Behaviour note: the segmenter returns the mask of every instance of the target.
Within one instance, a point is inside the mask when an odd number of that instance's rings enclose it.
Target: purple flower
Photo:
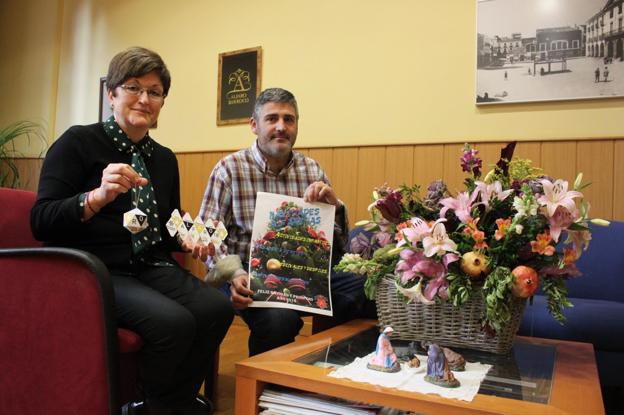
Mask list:
[[[392,242],[392,234],[391,234],[387,232],[380,231],[375,235],[375,239],[377,243],[381,247],[383,247],[387,245]]]
[[[373,252],[374,247],[372,241],[367,237],[365,231],[357,234],[350,242],[350,251],[355,254],[358,254],[362,257],[367,259],[371,257]]]
[[[462,157],[460,158],[462,170],[466,172],[472,173],[475,177],[479,177],[481,174],[482,160],[477,156],[479,151],[471,148],[468,144],[465,143]]]
[[[539,270],[539,274],[542,275],[562,277],[577,277],[582,275],[582,272],[577,268],[575,264],[565,264],[561,269],[558,265],[544,267]]]
[[[427,195],[423,201],[423,204],[432,209],[436,207],[442,199],[449,196],[448,189],[445,183],[441,180],[438,180],[431,182],[427,189],[428,191]]]

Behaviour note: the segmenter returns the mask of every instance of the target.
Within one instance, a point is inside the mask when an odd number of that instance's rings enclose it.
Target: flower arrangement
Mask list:
[[[421,198],[419,186],[404,186],[394,189],[385,186],[375,189],[370,207],[371,220],[357,223],[364,230],[351,240],[351,254],[345,254],[335,269],[367,275],[365,287],[368,298],[374,298],[377,285],[385,275],[393,274],[400,299],[427,304],[446,301],[459,308],[473,295],[482,295],[485,305],[482,326],[489,332],[499,331],[511,318],[510,304],[517,298],[530,298],[540,286],[548,299],[548,310],[557,321],[564,323],[563,308],[573,306],[567,299],[566,280],[581,275],[575,263],[587,247],[591,238],[588,222],[589,205],[582,197],[582,173],[578,176],[571,190],[568,182],[547,176],[527,160],[513,158],[514,142],[501,150],[501,160],[481,179],[482,162],[477,151],[465,144],[460,167],[469,174],[465,181],[466,189],[452,197],[442,180],[435,181],[428,186],[426,195]],[[598,224],[609,224],[602,220],[591,220]],[[558,250],[558,241],[563,241],[562,249]]]

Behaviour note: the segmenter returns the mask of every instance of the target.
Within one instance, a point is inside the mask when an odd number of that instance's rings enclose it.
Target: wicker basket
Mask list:
[[[501,354],[507,353],[511,348],[520,324],[526,301],[515,299],[511,307],[511,322],[493,337],[484,331],[481,326],[485,308],[482,296],[473,294],[466,304],[457,309],[449,303],[427,305],[413,302],[408,304],[398,298],[393,276],[387,276],[377,285],[376,302],[379,321],[382,326],[392,325],[395,337],[406,340],[433,341],[442,345],[474,349]]]

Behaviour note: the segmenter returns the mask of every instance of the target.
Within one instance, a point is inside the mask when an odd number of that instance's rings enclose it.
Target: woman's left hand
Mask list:
[[[194,242],[187,237],[187,238],[181,241],[180,244],[183,251],[191,253],[193,258],[195,259],[199,258],[202,262],[206,262],[209,256],[215,256],[215,248],[213,243],[211,241],[207,246],[199,241],[198,242]]]

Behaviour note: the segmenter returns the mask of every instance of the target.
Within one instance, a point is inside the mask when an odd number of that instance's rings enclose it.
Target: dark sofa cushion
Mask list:
[[[607,227],[591,225],[592,238],[588,250],[584,252],[576,264],[584,275],[569,280],[567,285],[569,292],[569,297],[573,297],[624,302],[624,222],[614,221]]]
[[[546,306],[546,297],[538,295],[534,297],[533,305],[527,304],[520,329],[518,334],[529,336],[576,341],[592,343],[596,350],[620,352],[624,353],[624,302],[619,302],[579,298],[569,298],[575,306],[564,311],[567,320],[564,325],[560,325],[549,313]]]

